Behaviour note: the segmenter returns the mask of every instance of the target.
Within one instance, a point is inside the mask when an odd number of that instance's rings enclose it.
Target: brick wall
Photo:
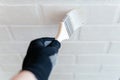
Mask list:
[[[120,20],[120,9],[118,4],[117,2],[119,1],[112,1],[109,3],[103,3],[101,0],[100,3],[93,4],[89,4],[89,2],[79,1],[77,0],[73,2],[74,1],[65,1],[64,3],[59,1],[48,1],[26,0],[21,0],[17,1],[13,0],[0,0],[0,78],[3,80],[9,80],[11,76],[18,72],[21,69],[22,61],[26,53],[27,48],[31,40],[37,38],[47,36],[53,37],[56,35],[58,28],[58,24],[63,18],[68,11],[75,8],[79,8],[81,9],[81,13],[85,15],[86,16],[86,20],[85,25],[81,26],[79,30],[76,31],[73,35],[70,40],[64,41],[62,43],[62,47],[60,50],[57,64],[53,70],[52,75],[51,75],[49,80],[119,80],[120,70],[120,37],[120,24],[119,26]]]

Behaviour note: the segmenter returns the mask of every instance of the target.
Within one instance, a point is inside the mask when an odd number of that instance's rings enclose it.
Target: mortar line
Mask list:
[[[5,28],[11,41],[14,41],[14,37],[12,32],[11,31],[9,27],[11,26],[6,26]]]
[[[111,49],[112,42],[110,41],[108,44],[106,52],[108,55],[110,53],[110,49]]]

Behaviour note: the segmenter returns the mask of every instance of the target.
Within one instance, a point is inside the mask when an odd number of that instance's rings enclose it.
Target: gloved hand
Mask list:
[[[22,70],[27,70],[31,72],[35,75],[38,80],[48,80],[48,78],[53,67],[56,60],[56,56],[61,45],[58,41],[53,38],[39,38],[41,39],[37,39],[32,41],[31,42],[27,51],[27,53],[24,59],[23,63]]]

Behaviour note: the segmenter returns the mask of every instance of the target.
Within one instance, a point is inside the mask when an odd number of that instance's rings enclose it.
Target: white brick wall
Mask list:
[[[37,24],[42,23],[42,18],[39,16],[37,15],[40,14],[38,15],[43,14],[41,13],[37,13],[39,12],[35,10],[36,6],[30,5],[28,5],[24,6],[26,5],[16,6],[12,5],[14,6],[7,5],[9,6],[0,6],[0,24],[18,24],[16,25],[21,24],[26,24],[24,25],[29,24]]]
[[[54,37],[57,32],[58,28],[58,24],[63,18],[65,14],[66,13],[70,10],[76,8],[80,8],[82,13],[86,20],[86,24],[79,29],[75,33],[70,40],[69,40],[62,42],[62,46],[59,52],[59,56],[58,59],[57,64],[53,70],[49,80],[119,80],[120,74],[120,40],[120,23],[119,25],[120,18],[120,14],[119,16],[120,9],[118,5],[116,5],[120,2],[118,0],[110,1],[106,0],[98,1],[94,0],[90,2],[90,1],[86,0],[86,1],[81,0],[80,2],[79,0],[73,1],[64,1],[65,0],[60,1],[54,1],[46,0],[48,1],[28,0],[0,0],[0,79],[5,80],[10,80],[10,77],[14,75],[16,73],[21,69],[23,59],[26,53],[30,41],[36,38],[43,37]],[[94,2],[97,4],[93,4]]]
[[[81,30],[79,38],[81,41],[119,41],[120,39],[118,36],[119,36],[119,32],[120,30],[119,26],[113,25],[115,26],[108,25],[110,26],[106,26],[103,25],[99,26],[92,26],[82,27]]]

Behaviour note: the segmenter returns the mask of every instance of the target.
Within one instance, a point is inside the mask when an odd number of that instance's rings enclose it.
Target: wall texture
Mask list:
[[[58,25],[61,20],[62,20],[66,13],[72,9],[78,8],[81,9],[81,13],[84,14],[87,18],[85,24],[78,30],[74,33],[70,40],[64,41],[62,43],[62,47],[60,50],[57,64],[52,73],[49,80],[119,80],[120,74],[120,12],[119,1],[117,0],[112,1],[104,0],[100,1],[92,0],[91,2],[86,0],[87,1],[81,0],[82,1],[77,0],[73,1],[66,1],[62,0],[62,1],[57,0],[53,1],[47,0],[49,1],[40,0],[42,1],[34,0],[0,0],[0,79],[5,80],[10,80],[10,77],[14,75],[16,73],[21,69],[22,61],[26,53],[28,45],[29,45],[30,41],[36,38],[49,36],[53,38],[56,34],[58,29]]]

